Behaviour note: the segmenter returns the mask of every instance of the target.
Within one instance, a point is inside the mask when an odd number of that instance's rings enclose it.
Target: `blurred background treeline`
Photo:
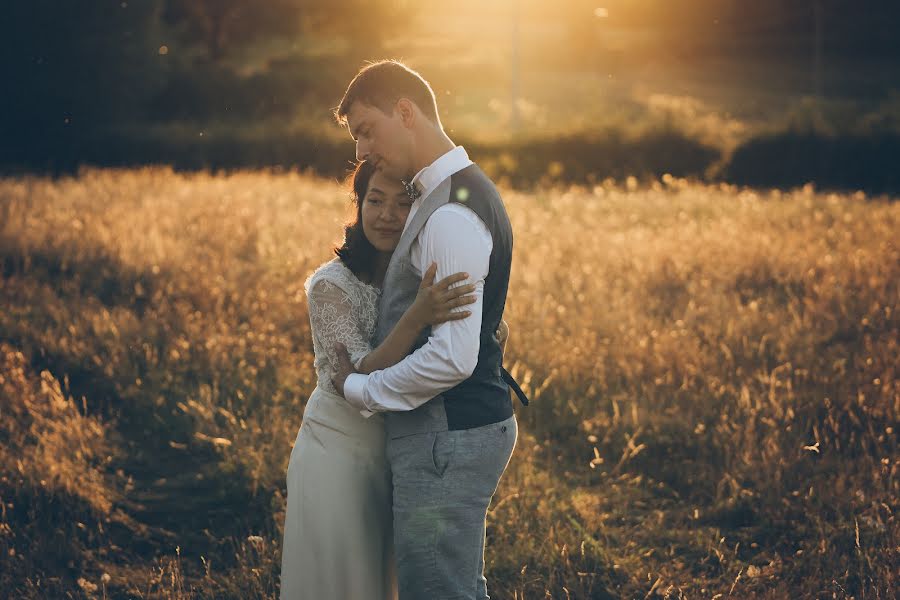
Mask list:
[[[822,187],[888,192],[900,189],[895,160],[900,150],[900,4],[891,0],[568,0],[561,2],[522,0],[431,2],[404,0],[99,0],[61,3],[50,0],[10,0],[0,8],[0,50],[6,91],[0,97],[0,169],[64,172],[83,164],[107,165],[170,164],[180,169],[276,166],[307,168],[328,176],[341,175],[354,155],[351,143],[329,116],[347,82],[366,59],[401,58],[424,73],[436,89],[445,125],[495,177],[518,187],[546,181],[587,182],[668,174],[767,186],[791,186],[813,181]]]

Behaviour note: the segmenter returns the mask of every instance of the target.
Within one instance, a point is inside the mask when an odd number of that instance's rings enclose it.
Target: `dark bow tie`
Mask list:
[[[414,201],[421,196],[421,191],[415,183],[411,182],[401,181],[404,187],[409,198]]]

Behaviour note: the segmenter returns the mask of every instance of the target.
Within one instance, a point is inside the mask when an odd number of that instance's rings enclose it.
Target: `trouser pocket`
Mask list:
[[[437,476],[443,478],[451,463],[456,447],[456,437],[451,431],[441,431],[432,433],[431,455],[434,472]]]

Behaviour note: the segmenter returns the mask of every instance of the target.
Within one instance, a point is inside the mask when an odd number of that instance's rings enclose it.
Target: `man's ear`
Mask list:
[[[416,117],[416,106],[412,101],[406,98],[399,98],[395,106],[395,110],[399,115],[404,126],[410,128],[414,124]]]

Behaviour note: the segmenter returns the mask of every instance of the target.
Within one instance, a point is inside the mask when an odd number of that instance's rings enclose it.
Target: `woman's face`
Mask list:
[[[376,171],[371,177],[367,191],[362,203],[362,221],[364,234],[372,245],[380,252],[392,252],[398,243],[412,204],[401,182],[385,175],[380,171]]]

